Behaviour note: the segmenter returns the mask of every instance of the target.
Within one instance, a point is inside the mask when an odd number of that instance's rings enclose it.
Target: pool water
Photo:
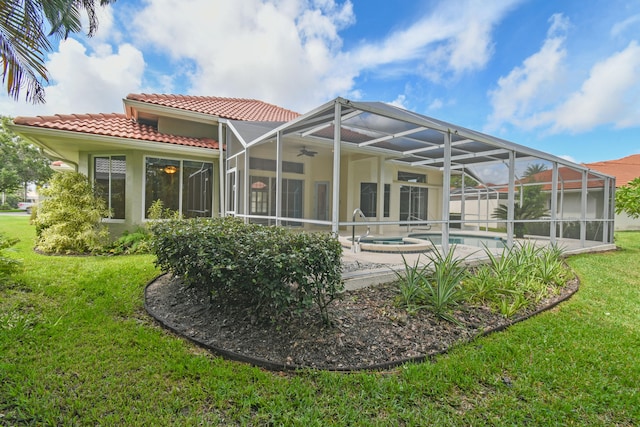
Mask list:
[[[499,237],[467,235],[449,235],[449,244],[459,244],[482,248],[486,247],[492,249],[500,249],[505,247],[505,242]],[[413,234],[409,236],[418,239],[430,240],[435,245],[440,245],[442,242],[442,236],[439,234],[426,234]]]
[[[408,241],[403,240],[402,237],[390,237],[386,238],[380,237],[365,237],[360,240],[360,243],[365,244],[388,245],[405,245],[416,244],[416,242]]]

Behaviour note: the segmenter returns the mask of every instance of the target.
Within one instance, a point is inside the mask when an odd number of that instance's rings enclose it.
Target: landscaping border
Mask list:
[[[160,278],[170,273],[165,273],[153,278],[144,288],[144,307],[148,314],[163,328],[209,351],[226,359],[245,363],[271,371],[282,372],[287,372],[303,370],[318,370],[334,372],[379,371],[389,370],[408,363],[419,363],[438,355],[447,353],[450,347],[435,351],[431,353],[387,362],[362,366],[327,368],[320,368],[301,365],[280,363],[241,354],[219,347],[208,344],[196,338],[181,333],[179,329],[166,322],[148,306],[148,291]],[[469,343],[481,337],[504,330],[513,325],[555,307],[559,304],[568,300],[579,290],[580,284],[579,278],[574,274],[575,288],[566,294],[526,314],[515,318],[509,322],[485,330],[467,339],[456,343]]]

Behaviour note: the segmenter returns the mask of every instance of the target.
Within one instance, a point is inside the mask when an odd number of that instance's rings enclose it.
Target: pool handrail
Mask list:
[[[429,224],[425,224],[427,225],[423,227],[419,226],[415,228],[411,228],[411,223],[407,223],[407,233],[411,233],[414,230],[423,230],[427,231],[431,230],[431,225]],[[413,215],[409,215],[407,218],[407,221],[415,220],[418,221],[427,221],[423,219]]]
[[[352,225],[352,230],[351,249],[353,253],[359,252],[360,244],[360,240],[365,237],[367,237],[370,233],[370,227],[368,224],[367,218],[363,212],[360,208],[356,208],[353,212],[352,220],[355,224],[356,216],[359,215],[367,224],[367,230],[365,234],[358,236],[356,241],[355,230],[356,224]]]

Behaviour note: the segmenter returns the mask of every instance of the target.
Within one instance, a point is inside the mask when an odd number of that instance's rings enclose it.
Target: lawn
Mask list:
[[[33,253],[34,230],[27,217],[0,215],[0,232],[21,239],[10,256],[23,260],[24,268],[11,285],[0,285],[0,425],[395,425],[637,425],[640,420],[640,233],[616,233],[619,251],[570,257],[569,263],[581,279],[581,289],[572,299],[553,309],[499,333],[457,347],[429,362],[404,366],[392,371],[346,374],[311,371],[285,374],[269,372],[216,357],[161,329],[144,313],[143,289],[158,274],[151,256],[92,257],[50,257]]]

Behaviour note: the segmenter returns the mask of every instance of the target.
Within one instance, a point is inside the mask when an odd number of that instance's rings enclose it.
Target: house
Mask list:
[[[585,166],[602,173],[616,177],[616,189],[626,185],[635,178],[640,177],[640,154],[635,154],[620,159],[597,162],[586,164]],[[634,219],[630,217],[625,213],[615,214],[615,230],[640,230],[640,219]]]
[[[347,236],[363,235],[366,229],[377,235],[405,234],[414,228],[427,225],[442,235],[443,246],[447,249],[452,222],[450,217],[451,175],[470,173],[469,168],[500,166],[508,177],[507,200],[511,206],[515,199],[516,167],[520,162],[536,160],[547,162],[554,171],[565,166],[597,177],[608,186],[613,182],[612,178],[554,156],[459,126],[379,102],[359,102],[336,98],[302,115],[258,100],[175,95],[130,94],[124,100],[124,114],[96,114],[17,117],[12,130],[42,147],[52,159],[64,161],[90,177],[111,208],[111,217],[104,219],[115,234],[144,222],[148,207],[157,199],[188,217],[234,215],[253,222],[293,227],[303,230],[324,230]],[[512,241],[514,220],[510,217],[505,223],[508,241]],[[599,218],[605,230],[612,228],[613,216]],[[597,243],[612,244],[612,234],[605,232]],[[601,201],[608,210],[612,202],[604,191]],[[583,233],[579,244],[587,245]]]
[[[111,216],[104,219],[113,234],[117,235],[144,222],[147,210],[155,200],[161,199],[165,206],[178,211],[187,217],[219,215],[221,209],[219,188],[214,188],[220,181],[221,147],[218,143],[221,119],[285,122],[299,116],[295,112],[256,100],[189,96],[130,94],[123,100],[125,113],[101,114],[80,114],[14,118],[15,131],[44,149],[45,154],[59,165],[67,164],[90,177],[103,195],[111,211]]]

